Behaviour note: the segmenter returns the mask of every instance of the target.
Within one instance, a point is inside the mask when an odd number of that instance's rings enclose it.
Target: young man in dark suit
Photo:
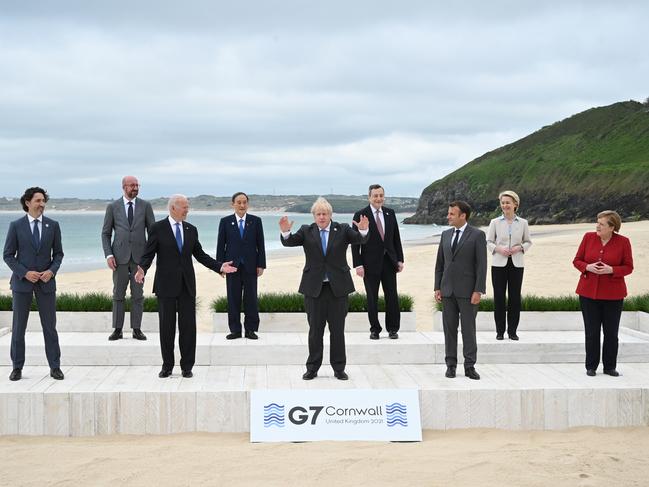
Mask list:
[[[382,329],[378,317],[378,298],[379,286],[382,286],[386,306],[385,325],[391,339],[397,339],[400,326],[400,314],[396,274],[402,271],[404,266],[404,257],[397,220],[394,210],[383,206],[385,198],[383,187],[377,184],[369,185],[368,198],[370,205],[355,213],[353,220],[359,222],[361,215],[366,216],[370,223],[371,232],[366,244],[352,246],[353,265],[356,269],[356,275],[362,276],[367,296],[368,316],[370,324],[370,339],[377,340]]]
[[[329,322],[330,336],[330,363],[338,380],[347,380],[348,376],[345,372],[346,361],[344,331],[345,318],[348,310],[348,295],[355,291],[346,257],[347,248],[351,244],[366,243],[369,224],[367,217],[361,216],[359,223],[353,222],[361,233],[354,231],[349,225],[332,222],[332,208],[325,198],[318,198],[311,209],[315,222],[310,225],[302,225],[295,235],[291,233],[292,222],[285,216],[280,219],[281,241],[285,247],[303,246],[306,260],[299,289],[300,293],[304,295],[305,305],[309,327],[309,354],[303,379],[310,380],[316,377],[323,360],[323,338],[325,326]]]
[[[28,215],[11,222],[6,238],[3,255],[4,260],[13,272],[10,281],[12,293],[13,320],[12,325],[11,354],[13,369],[9,378],[13,381],[21,380],[25,357],[25,334],[33,296],[35,295],[44,336],[46,356],[49,364],[51,377],[58,380],[64,380],[64,375],[60,368],[60,350],[56,325],[56,285],[55,276],[62,262],[64,254],[62,249],[61,232],[58,222],[44,216],[43,213],[49,198],[45,190],[39,187],[30,187],[26,191],[20,199],[23,209]]]
[[[219,226],[216,254],[217,261],[222,262],[231,261],[237,272],[226,274],[226,282],[228,305],[228,322],[230,333],[225,337],[229,340],[241,338],[242,334],[241,313],[242,298],[244,306],[244,319],[245,337],[249,339],[258,339],[257,333],[259,326],[259,317],[257,295],[257,280],[263,273],[266,266],[264,239],[262,222],[259,217],[247,213],[249,202],[248,196],[242,192],[237,192],[232,197],[232,206],[235,213],[221,219]]]
[[[123,338],[122,330],[125,316],[125,301],[126,289],[130,284],[130,291],[132,300],[130,314],[130,323],[133,338],[139,340],[147,340],[141,329],[144,296],[142,285],[137,283],[134,278],[137,268],[146,245],[147,236],[156,220],[150,203],[138,197],[140,185],[137,179],[133,176],[125,176],[122,180],[123,196],[107,206],[102,231],[102,244],[108,267],[113,271],[113,296],[112,319],[113,332],[108,338],[111,342]]]
[[[184,195],[172,195],[169,201],[169,217],[155,223],[152,227],[145,251],[140,262],[135,278],[138,283],[143,283],[145,273],[151,265],[154,258],[157,254],[153,291],[157,295],[159,310],[160,341],[163,363],[159,378],[165,378],[171,376],[175,361],[174,348],[176,325],[176,311],[178,314],[179,345],[181,356],[180,364],[183,378],[193,377],[192,369],[195,362],[196,332],[196,283],[192,257],[205,266],[215,271],[227,273],[237,271],[229,263],[221,264],[204,252],[199,241],[197,228],[185,221],[189,210],[189,202]]]
[[[485,293],[486,287],[487,257],[486,237],[484,232],[467,224],[472,209],[465,201],[452,201],[449,206],[447,218],[450,228],[442,233],[438,249],[435,271],[435,300],[443,304],[442,316],[445,339],[446,377],[452,378],[456,377],[457,355],[457,337],[458,327],[461,319],[465,375],[470,379],[479,380],[480,376],[474,368],[477,358],[476,326],[475,322],[481,295]]]

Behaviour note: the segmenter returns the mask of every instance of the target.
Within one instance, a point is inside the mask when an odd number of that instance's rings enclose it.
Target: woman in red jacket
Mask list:
[[[586,357],[585,365],[589,376],[595,376],[600,360],[600,328],[604,336],[602,353],[603,373],[615,377],[619,375],[616,369],[618,346],[618,329],[624,298],[627,294],[624,277],[633,271],[633,258],[629,239],[618,234],[622,220],[616,211],[606,210],[597,215],[596,231],[585,233],[572,264],[582,273],[576,291],[580,298],[580,304],[584,321]]]

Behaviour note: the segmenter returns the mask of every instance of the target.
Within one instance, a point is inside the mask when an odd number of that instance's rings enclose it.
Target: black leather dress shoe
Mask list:
[[[393,332],[389,332],[389,338],[392,339],[399,339],[398,332],[394,331]]]
[[[379,340],[379,333],[377,332],[372,331],[370,334],[370,339],[373,340]]]
[[[447,366],[446,372],[445,375],[448,378],[455,378],[456,376],[456,367],[454,366]]]
[[[614,369],[605,369],[604,368],[603,373],[610,376],[617,377],[621,374]]]
[[[473,380],[480,380],[480,376],[477,372],[474,367],[470,367],[465,369],[465,376]]]
[[[504,335],[502,334],[497,334],[496,337],[497,340],[502,340],[504,339]]]
[[[310,371],[308,370],[303,374],[302,379],[305,380],[311,380],[318,376],[316,371]]]
[[[110,335],[108,339],[109,341],[113,341],[118,340],[123,338],[122,329],[120,328],[115,328],[111,335]]]
[[[172,374],[172,370],[163,368],[159,373],[159,378],[166,378],[171,376]]]
[[[253,331],[246,331],[245,333],[245,337],[248,339],[256,340],[258,339],[258,335]]]
[[[9,380],[12,381],[17,381],[21,379],[22,377],[22,370],[20,369],[13,369],[9,377]]]
[[[147,340],[147,338],[140,329],[133,329],[132,335],[133,339],[140,340]]]
[[[237,339],[242,337],[242,336],[241,332],[237,333],[231,333],[226,336],[226,339],[229,340]]]
[[[588,376],[596,376],[596,371],[593,369],[587,369],[587,372],[586,372]]]
[[[519,336],[518,338],[517,334],[513,333],[514,334],[509,334],[509,339],[514,341],[518,341],[519,340]]]
[[[185,378],[189,378],[193,377],[193,374],[191,370],[183,370],[182,373],[182,377]]]
[[[56,380],[62,380],[64,379],[64,375],[60,368],[54,368],[50,370],[50,376]]]
[[[339,380],[348,380],[349,378],[346,372],[342,371],[335,371],[334,374],[335,378]]]

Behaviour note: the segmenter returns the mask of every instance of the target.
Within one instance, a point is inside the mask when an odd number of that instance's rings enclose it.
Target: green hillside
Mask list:
[[[478,224],[488,223],[489,219],[499,214],[497,196],[503,189],[512,189],[518,193],[522,202],[520,214],[534,223],[564,223],[578,221],[593,221],[597,213],[604,209],[616,209],[626,220],[649,219],[649,105],[631,101],[591,109],[545,127],[522,139],[485,154],[425,188],[422,193],[417,211],[406,223],[445,223],[448,202],[454,199],[464,199],[471,204],[475,212],[472,221]]]

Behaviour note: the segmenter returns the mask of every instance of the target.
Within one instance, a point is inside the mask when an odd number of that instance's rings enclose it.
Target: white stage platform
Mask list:
[[[162,434],[186,432],[244,432],[249,430],[249,391],[255,389],[415,388],[420,390],[422,425],[425,429],[483,428],[524,429],[559,429],[590,425],[608,427],[649,425],[649,363],[627,363],[619,366],[622,377],[614,378],[599,374],[595,377],[587,377],[582,364],[484,364],[477,367],[482,376],[482,381],[473,381],[460,374],[454,379],[444,378],[444,365],[348,365],[349,381],[336,381],[329,367],[323,367],[318,378],[308,382],[301,379],[303,366],[262,365],[258,366],[200,366],[194,368],[194,378],[182,379],[177,368],[170,379],[157,378],[159,366],[63,366],[66,378],[63,382],[49,378],[47,366],[26,366],[23,370],[24,379],[17,382],[7,381],[11,367],[0,367],[0,435],[35,435],[86,436],[110,434]]]

